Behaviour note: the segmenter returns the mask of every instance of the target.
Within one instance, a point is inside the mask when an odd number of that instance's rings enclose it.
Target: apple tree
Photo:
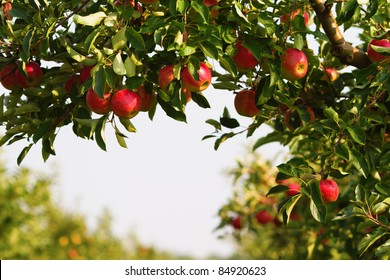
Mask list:
[[[389,6],[387,0],[286,0],[282,1],[254,0],[187,1],[149,0],[85,0],[81,1],[35,0],[14,1],[2,0],[0,55],[2,85],[7,89],[0,97],[0,119],[4,132],[0,145],[9,145],[19,140],[27,143],[17,160],[19,164],[34,144],[41,145],[44,160],[55,153],[55,140],[63,126],[71,125],[75,136],[93,140],[105,151],[105,126],[111,125],[121,146],[126,147],[125,137],[137,130],[130,120],[145,110],[152,120],[157,107],[163,109],[167,116],[177,121],[186,121],[185,107],[188,102],[193,102],[203,108],[210,107],[204,89],[213,88],[235,95],[234,107],[241,118],[233,118],[227,108],[214,119],[205,120],[211,132],[202,139],[214,142],[215,149],[230,138],[245,135],[250,138],[259,127],[267,125],[273,128],[273,132],[255,141],[254,150],[272,141],[290,147],[292,158],[278,166],[277,183],[288,179],[299,185],[299,192],[280,202],[278,209],[285,225],[291,220],[291,214],[300,201],[307,200],[311,217],[319,225],[334,224],[334,219],[359,222],[354,234],[372,228],[358,243],[359,256],[376,247],[375,257],[389,257],[390,138],[389,60]],[[281,195],[287,188],[281,185],[269,186],[268,197]],[[344,38],[352,33],[356,37],[353,44]],[[241,125],[249,119],[250,125]]]

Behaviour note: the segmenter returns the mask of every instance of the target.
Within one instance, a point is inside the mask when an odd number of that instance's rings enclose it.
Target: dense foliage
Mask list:
[[[167,1],[123,1],[103,0],[63,1],[52,0],[8,1],[2,0],[1,37],[1,68],[9,67],[2,75],[2,83],[16,71],[15,82],[8,80],[8,91],[0,95],[0,119],[6,134],[0,139],[0,146],[26,140],[27,144],[17,160],[21,162],[33,144],[41,142],[43,159],[55,154],[54,142],[62,126],[71,125],[76,136],[94,140],[105,150],[104,130],[107,123],[113,126],[120,146],[126,146],[124,130],[136,132],[130,120],[143,108],[152,120],[157,105],[162,108],[170,118],[186,122],[185,108],[186,102],[195,102],[204,109],[210,106],[202,91],[209,86],[235,94],[247,90],[235,105],[238,113],[254,121],[246,128],[225,109],[220,118],[205,120],[215,130],[203,139],[215,139],[214,149],[231,137],[244,134],[250,137],[263,123],[275,128],[272,133],[256,141],[254,148],[276,141],[291,148],[292,159],[278,167],[277,181],[293,178],[300,186],[300,193],[280,202],[279,209],[285,223],[289,222],[292,210],[306,199],[313,219],[319,223],[334,224],[333,219],[359,221],[354,238],[371,227],[358,244],[359,258],[371,247],[376,247],[375,258],[389,258],[389,244],[390,154],[389,46],[387,36],[389,29],[389,6],[386,0],[353,0],[349,1],[299,0],[274,1],[264,0],[227,0],[215,1],[187,0]],[[340,199],[334,204],[324,204],[319,181],[334,178],[340,186]],[[343,32],[356,33],[361,41],[357,47],[344,39]],[[269,194],[276,195],[287,188],[280,185],[269,190]],[[369,44],[372,39],[385,40],[383,45]],[[146,100],[151,100],[148,106],[140,106]],[[295,68],[294,60],[299,60],[299,67]],[[30,68],[33,75],[26,81]],[[216,65],[210,75],[210,65]]]

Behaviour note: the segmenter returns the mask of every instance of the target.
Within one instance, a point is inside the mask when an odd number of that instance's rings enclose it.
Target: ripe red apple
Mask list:
[[[258,212],[255,217],[256,221],[261,224],[266,224],[274,220],[274,219],[270,213],[266,210],[262,210]]]
[[[293,131],[300,126],[304,125],[303,124],[302,120],[298,112],[294,110],[292,112],[289,108],[285,113],[284,120],[284,122],[286,126],[289,130]],[[309,123],[314,123],[315,119],[315,114],[313,110],[308,106],[304,106],[305,110],[306,110],[310,117],[309,119]]]
[[[74,85],[78,85],[76,84],[80,83],[80,79],[79,75],[73,74],[75,75],[71,75],[69,79],[66,82],[64,86],[65,90],[68,92],[70,92],[73,86]]]
[[[38,86],[39,85],[41,81],[43,76],[43,72],[39,64],[33,61],[31,61],[26,64],[25,69],[25,73],[18,70],[15,73],[15,77],[17,81],[22,88],[26,88]]]
[[[171,82],[176,79],[174,75],[174,65],[166,65],[159,71],[158,76],[158,83],[161,89],[165,91],[168,87]]]
[[[216,5],[218,2],[218,0],[204,0],[203,2],[205,6],[210,7]]]
[[[374,39],[369,42],[367,50],[368,57],[369,57],[371,61],[378,62],[380,62],[390,57],[390,56],[386,56],[382,54],[377,52],[371,47],[372,45],[377,46],[383,47],[390,48],[390,42],[388,39],[384,39],[378,40]]]
[[[84,66],[80,71],[80,83],[83,84],[89,79],[91,78],[91,71],[94,66]]]
[[[291,20],[292,21],[295,17],[301,13],[301,10],[299,9],[295,9],[290,15],[288,14],[282,14],[284,15],[280,16],[280,20],[282,24],[289,24],[287,23]],[[306,11],[303,14],[305,27],[309,25],[310,17],[309,13]]]
[[[2,7],[4,18],[7,20],[11,20],[12,18],[12,16],[10,12],[11,12],[12,8],[12,3],[7,1]]]
[[[339,75],[339,74],[335,68],[331,67],[325,67],[324,70],[325,72],[323,78],[322,78],[323,80],[333,82],[338,79]]]
[[[296,183],[290,183],[292,184],[288,184],[288,186],[289,190],[285,192],[287,196],[293,196],[299,193],[300,191],[300,185]]]
[[[184,94],[186,98],[186,103],[190,102],[192,99],[192,95],[190,91],[185,88],[182,88],[181,90]]]
[[[195,80],[191,75],[189,71],[187,66],[185,66],[181,73],[181,78],[183,83],[183,87],[190,91],[191,92],[196,92],[203,91],[208,88],[208,87],[211,83],[212,75],[211,71],[205,63],[201,62],[200,64],[200,68],[198,71],[199,76],[199,80]]]
[[[15,75],[17,68],[18,67],[16,63],[12,62],[8,64],[0,71],[0,80],[3,87],[11,91],[19,88],[18,82],[17,81]]]
[[[233,59],[237,66],[239,70],[244,71],[254,68],[258,63],[259,62],[253,55],[249,49],[244,46],[243,46],[241,42],[236,42],[236,47],[237,51],[233,57]]]
[[[252,90],[242,90],[236,94],[234,101],[234,105],[236,110],[238,114],[248,117],[252,117],[258,114],[259,110],[256,106],[255,92]]]
[[[87,92],[86,95],[86,101],[87,105],[90,109],[92,111],[98,114],[106,114],[110,112],[111,111],[110,104],[111,93],[106,93],[104,94],[104,98],[100,98],[94,91],[91,87]]]
[[[140,101],[140,111],[142,111],[146,112],[153,108],[156,103],[157,99],[157,96],[155,92],[154,91],[150,92],[149,92],[145,89],[144,85],[139,86],[136,93],[138,94]]]
[[[240,216],[237,216],[233,218],[232,217],[231,224],[233,227],[233,228],[238,230],[242,228],[242,220]]]
[[[282,77],[286,79],[291,81],[298,80],[304,77],[308,70],[308,61],[306,56],[304,52],[294,48],[288,48],[285,53],[281,55],[281,63]]]
[[[218,17],[219,13],[219,8],[220,10],[219,6],[215,6],[211,8],[210,11],[211,17],[212,19],[216,19]]]
[[[130,90],[126,89],[124,89],[117,91],[111,98],[111,108],[115,115],[119,117],[128,118],[132,118],[137,115],[141,108],[141,104],[139,96],[134,92]]]
[[[323,203],[327,203],[336,201],[339,195],[339,187],[337,183],[334,180],[330,179],[323,179],[321,180],[320,181],[320,189],[323,201],[325,202]]]

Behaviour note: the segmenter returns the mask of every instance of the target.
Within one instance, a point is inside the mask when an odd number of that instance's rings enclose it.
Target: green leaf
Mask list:
[[[229,56],[228,55],[224,55],[219,58],[219,62],[222,68],[223,68],[229,72],[233,77],[236,77],[238,71],[237,66],[233,59]]]
[[[369,167],[367,162],[365,158],[361,153],[354,149],[351,152],[351,161],[352,163],[359,172],[360,172],[366,179],[369,174]]]
[[[136,50],[142,51],[146,51],[146,48],[144,40],[142,36],[136,31],[131,27],[128,27],[126,30],[126,36],[128,40],[131,44],[131,48],[132,47]]]
[[[221,117],[220,120],[221,125],[228,128],[233,129],[239,127],[240,125],[238,121],[236,119],[227,117]]]
[[[302,194],[298,194],[298,195],[293,196],[285,202],[279,210],[279,213],[283,213],[283,220],[284,224],[288,224],[289,222],[290,216],[292,211],[299,200],[302,196]]]
[[[375,256],[380,257],[390,257],[390,239],[387,240],[387,241],[378,247],[375,251]]]
[[[191,94],[192,100],[196,103],[202,108],[210,108],[210,105],[208,101],[204,96],[202,93],[198,92],[192,92]]]
[[[22,47],[23,51],[27,56],[28,59],[30,56],[30,52],[32,39],[34,34],[35,34],[35,29],[32,30],[29,30],[26,35],[25,35],[23,39],[23,43]],[[26,59],[25,62],[27,62]]]
[[[172,118],[178,121],[186,122],[186,117],[185,113],[181,111],[177,108],[168,103],[158,96],[158,102],[167,115]]]
[[[193,0],[195,1],[191,1],[191,7],[200,15],[204,22],[204,23],[208,23],[209,21],[209,17],[210,13],[208,8],[203,4],[203,1],[197,0]]]
[[[105,151],[106,151],[105,134],[105,127],[108,116],[109,115],[105,115],[98,120],[96,127],[95,134],[95,138],[96,142],[101,149]]]
[[[310,200],[310,210],[312,215],[314,219],[320,222],[324,223],[326,220],[327,211],[325,205],[323,204],[321,192],[319,186],[319,182],[316,180],[312,180],[309,184],[311,202]]]
[[[358,245],[358,251],[360,256],[362,256],[367,250],[369,248],[379,239],[385,235],[390,233],[386,232],[384,232],[379,228],[380,229],[376,229],[369,233],[365,235]]]
[[[360,126],[356,125],[354,126],[347,126],[346,128],[352,139],[356,142],[362,145],[365,145],[366,141],[366,136],[364,131]]]
[[[197,51],[195,47],[189,46],[185,46],[182,48],[180,48],[179,55],[183,57],[192,55],[193,54]]]
[[[104,96],[106,85],[106,81],[104,68],[102,66],[96,66],[92,69],[94,69],[97,67],[97,71],[91,71],[93,79],[92,84],[93,89],[97,95],[101,98],[105,97]]]
[[[387,55],[387,54],[390,55],[390,47],[386,47],[373,45],[371,43],[371,48],[377,52],[382,54]]]
[[[273,187],[268,191],[269,192],[265,195],[267,196],[275,194],[284,192],[289,190],[290,189],[286,186],[282,185],[278,185]]]
[[[115,134],[117,141],[120,146],[124,148],[127,148],[127,144],[122,134],[117,131],[116,130]]]
[[[356,186],[355,191],[355,198],[357,202],[360,202],[364,203],[367,199],[367,194],[364,188],[364,187],[359,184],[359,185]]]
[[[100,11],[86,16],[81,16],[77,14],[73,16],[73,21],[77,24],[79,24],[93,27],[99,24],[103,19],[107,17],[107,16],[104,12]]]
[[[302,172],[301,170],[294,167],[290,164],[283,163],[279,165],[278,164],[277,168],[279,172],[289,176],[292,177],[300,177],[300,175]]]
[[[38,126],[33,136],[33,142],[36,143],[42,138],[44,134],[45,134],[51,129],[52,125],[52,121],[48,121],[44,122]]]
[[[218,150],[218,149],[220,145],[221,144],[230,138],[236,135],[234,134],[236,133],[231,132],[230,133],[226,133],[222,135],[221,136],[221,137],[216,140],[214,145],[214,149],[217,150]]]
[[[212,119],[208,119],[207,121],[206,119],[206,123],[207,123],[211,125],[217,130],[221,130],[222,128],[221,124],[216,120]]]
[[[344,143],[340,143],[336,145],[335,149],[335,153],[343,159],[347,161],[351,160],[350,159],[350,153],[347,145],[343,144]]]
[[[338,113],[332,108],[331,107],[324,109],[324,113],[327,118],[334,121],[337,125],[339,122],[339,117]]]
[[[294,48],[299,49],[297,50],[302,50],[305,44],[304,40],[301,34],[298,33],[294,35]]]
[[[274,131],[263,137],[258,139],[254,145],[253,148],[253,150],[255,150],[261,146],[269,143],[274,142],[280,141],[280,140],[282,136],[279,131]]]
[[[116,74],[121,76],[127,74],[127,70],[123,62],[122,57],[120,53],[117,53],[117,54],[114,59],[113,64],[113,69]]]
[[[14,110],[14,115],[20,115],[32,113],[36,112],[40,112],[40,108],[34,103],[28,103],[19,107]]]
[[[17,158],[17,164],[20,165],[30,150],[33,145],[34,144],[30,144],[24,148],[23,149]]]
[[[126,46],[127,42],[126,33],[126,29],[127,28],[123,27],[113,36],[112,40],[113,50],[117,50],[121,49]]]
[[[124,65],[127,77],[132,77],[136,75],[136,65],[128,56],[125,60]]]
[[[200,43],[200,46],[202,50],[205,55],[216,60],[218,60],[218,51],[217,47],[213,44],[207,41],[203,41],[205,42]]]
[[[243,13],[241,10],[241,4],[237,2],[236,2],[232,10],[233,13],[238,22],[247,27],[251,27],[251,25],[247,18]]]
[[[119,118],[120,121],[124,128],[129,132],[136,132],[136,128],[135,127],[130,120],[131,119],[125,118]]]

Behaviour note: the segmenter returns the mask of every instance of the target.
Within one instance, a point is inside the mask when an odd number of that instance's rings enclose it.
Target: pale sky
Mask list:
[[[70,126],[62,128],[55,142],[56,155],[43,164],[40,151],[40,143],[32,148],[22,165],[47,174],[54,172],[58,175],[54,189],[55,197],[64,208],[85,215],[93,227],[104,208],[109,209],[113,217],[113,228],[116,235],[123,236],[130,232],[136,232],[141,242],[167,251],[203,258],[211,254],[227,255],[233,252],[234,246],[228,241],[217,240],[217,234],[213,231],[218,224],[217,212],[232,193],[232,179],[223,175],[227,169],[235,166],[235,160],[245,154],[246,146],[268,130],[264,127],[248,140],[243,134],[227,141],[221,145],[218,151],[213,150],[214,140],[200,141],[203,136],[213,131],[213,127],[204,122],[209,118],[218,119],[226,105],[233,116],[243,123],[249,124],[251,119],[239,116],[235,111],[233,104],[234,95],[230,92],[216,90],[211,87],[204,92],[213,109],[201,109],[192,101],[186,106],[188,124],[178,122],[166,116],[162,109],[158,107],[153,123],[149,120],[146,113],[141,113],[132,120],[139,132],[129,135],[128,149],[121,148],[117,143],[110,125],[106,126],[107,152],[102,151],[95,142],[84,140],[73,135]],[[17,143],[3,148],[7,163],[11,169],[16,168],[16,158],[26,143]],[[269,144],[262,150],[271,160],[281,148],[275,144]]]

